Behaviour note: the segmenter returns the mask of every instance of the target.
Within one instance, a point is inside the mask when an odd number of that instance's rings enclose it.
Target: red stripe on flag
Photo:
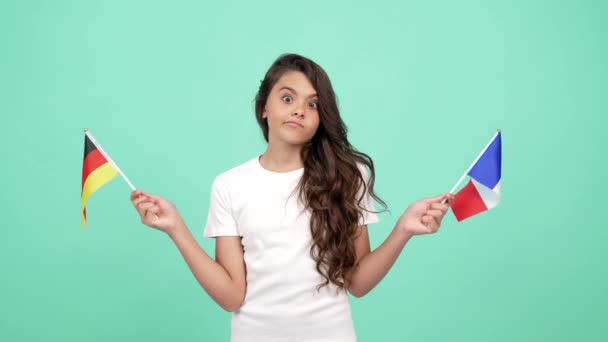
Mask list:
[[[108,162],[98,149],[94,150],[85,157],[83,164],[82,182],[81,187],[85,185],[85,181],[90,174],[99,167],[107,162]]]
[[[488,210],[479,193],[474,185],[470,179],[468,184],[457,193],[451,206],[453,212],[457,220],[461,221],[469,217],[477,214],[486,210]]]

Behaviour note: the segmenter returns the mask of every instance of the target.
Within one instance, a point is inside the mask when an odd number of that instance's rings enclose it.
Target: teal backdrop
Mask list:
[[[2,233],[0,239],[0,341],[228,341],[230,317],[199,286],[168,236],[142,225],[129,201],[130,187],[119,177],[97,191],[89,201],[87,229],[80,228],[80,189],[85,126],[138,188],[165,196],[177,205],[202,247],[213,256],[215,241],[202,237],[209,201],[210,184],[216,175],[263,152],[266,146],[253,114],[253,98],[267,68],[281,53],[294,52],[310,57],[326,69],[334,85],[352,144],[373,157],[377,170],[377,190],[390,207],[370,229],[372,249],[385,239],[403,210],[416,199],[448,192],[498,127],[503,131],[503,198],[498,207],[458,224],[450,212],[437,234],[413,238],[385,279],[366,297],[350,300],[359,341],[607,341],[608,333],[607,227],[603,213],[607,187],[605,126],[608,106],[607,2],[599,1],[301,1],[6,1],[0,2],[1,191]]]

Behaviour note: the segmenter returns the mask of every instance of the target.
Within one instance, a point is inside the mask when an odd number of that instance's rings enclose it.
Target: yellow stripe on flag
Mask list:
[[[88,200],[90,196],[102,186],[118,175],[118,171],[109,163],[105,163],[93,171],[89,175],[86,179],[82,189],[81,211],[82,219],[82,228],[85,228],[86,221],[84,215],[84,209]]]

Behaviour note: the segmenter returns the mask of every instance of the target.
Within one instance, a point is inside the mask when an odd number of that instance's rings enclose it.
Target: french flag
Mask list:
[[[471,177],[467,185],[456,194],[451,207],[457,221],[461,221],[472,216],[495,207],[498,205],[501,193],[501,134],[499,130],[494,137],[466,174]]]

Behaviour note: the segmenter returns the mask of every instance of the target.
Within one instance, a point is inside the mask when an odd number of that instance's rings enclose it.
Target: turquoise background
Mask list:
[[[263,152],[265,144],[253,116],[253,97],[266,70],[280,53],[293,52],[308,56],[324,67],[332,79],[352,144],[375,159],[378,191],[390,207],[370,229],[372,248],[385,239],[404,208],[416,199],[448,192],[498,127],[503,130],[503,197],[499,207],[458,224],[450,213],[437,234],[412,239],[386,278],[367,297],[351,300],[359,341],[607,341],[608,291],[605,209],[606,182],[607,46],[606,1],[376,1],[359,2],[317,1],[293,2],[265,1],[4,1],[0,3],[1,208],[3,224],[0,242],[0,341],[227,341],[231,314],[224,312],[197,284],[173,243],[162,233],[142,226],[129,201],[130,188],[119,177],[95,193],[89,202],[87,230],[80,229],[80,188],[83,148],[83,128],[87,127],[138,188],[165,196],[176,204],[204,249],[213,256],[214,240],[201,237],[214,176]]]

